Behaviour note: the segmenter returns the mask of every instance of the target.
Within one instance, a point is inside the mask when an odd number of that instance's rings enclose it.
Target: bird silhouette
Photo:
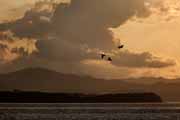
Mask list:
[[[101,58],[103,59],[105,59],[103,58],[107,56],[105,54],[101,54]]]
[[[124,45],[120,45],[119,44],[118,49],[120,49],[124,48]]]
[[[112,58],[110,57],[109,56],[107,60],[111,62],[112,62]]]

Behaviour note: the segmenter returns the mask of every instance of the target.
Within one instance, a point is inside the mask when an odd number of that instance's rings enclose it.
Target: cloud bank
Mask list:
[[[112,63],[115,65],[120,66],[136,68],[164,68],[174,66],[176,65],[176,62],[174,60],[166,59],[164,60],[163,58],[154,56],[154,55],[148,52],[137,53],[128,51],[126,51],[119,53],[115,53],[115,55],[114,59]]]
[[[12,43],[7,40],[0,40],[0,43],[2,51],[0,53],[0,59],[6,61],[4,54],[8,53],[4,51],[8,51],[12,54],[19,55],[23,57],[16,57],[9,61],[17,60],[19,58],[22,63],[13,66],[27,66],[26,62],[23,58],[24,52],[29,54],[26,56],[30,56],[32,66],[44,66],[50,68],[54,68],[59,71],[66,71],[73,72],[73,71],[81,73],[85,68],[81,69],[82,61],[90,59],[99,59],[99,53],[102,51],[113,51],[111,50],[117,47],[115,46],[113,32],[109,29],[116,28],[126,23],[130,19],[135,16],[138,18],[145,18],[152,14],[149,8],[146,4],[147,0],[71,0],[71,3],[60,3],[40,2],[36,4],[31,10],[28,10],[22,18],[15,21],[0,24],[0,32],[11,31],[16,39],[13,39],[14,43],[18,41],[29,43],[25,45],[10,47]],[[175,65],[175,61],[164,61],[160,58],[156,58],[150,53],[135,53],[126,51],[115,53],[117,54],[112,53],[114,60],[112,63],[115,67],[140,68],[144,67],[151,68],[162,68],[171,66]],[[32,54],[36,51],[36,55]],[[15,45],[19,45],[19,43]],[[87,69],[89,69],[87,65]]]

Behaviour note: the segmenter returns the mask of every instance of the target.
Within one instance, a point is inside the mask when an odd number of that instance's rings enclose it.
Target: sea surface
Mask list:
[[[180,120],[180,103],[169,103],[151,104],[153,103],[145,104],[128,104],[100,103],[94,104],[86,103],[88,104],[77,103],[71,104],[67,103],[51,104],[34,104],[29,103],[25,104],[13,104],[5,103],[7,104],[2,103],[4,104],[0,104],[0,120]]]

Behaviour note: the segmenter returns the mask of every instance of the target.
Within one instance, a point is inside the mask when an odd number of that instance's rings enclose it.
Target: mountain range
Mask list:
[[[26,68],[28,69],[23,69],[18,71],[5,74],[0,74],[0,91],[20,90],[27,91],[36,91],[51,92],[72,93],[86,93],[90,94],[91,93],[95,94],[114,93],[131,93],[152,92],[157,94],[161,96],[164,101],[169,101],[176,102],[180,100],[180,94],[177,92],[180,91],[180,79],[174,79],[175,82],[169,82],[168,84],[169,79],[161,78],[131,78],[127,79],[111,80],[100,79],[87,76],[81,76],[69,74],[64,74],[51,70],[50,70],[43,68]],[[158,81],[152,84],[145,84],[135,81]],[[162,82],[165,81],[167,82]]]

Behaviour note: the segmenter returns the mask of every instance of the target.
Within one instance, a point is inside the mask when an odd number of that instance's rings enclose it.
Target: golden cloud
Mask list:
[[[37,40],[29,38],[21,38],[15,37],[13,33],[10,31],[4,31],[6,32],[1,32],[0,35],[0,59],[1,63],[5,63],[13,61],[25,55],[29,56],[30,55],[34,53],[34,52],[38,52],[38,48],[37,50],[36,45]]]

